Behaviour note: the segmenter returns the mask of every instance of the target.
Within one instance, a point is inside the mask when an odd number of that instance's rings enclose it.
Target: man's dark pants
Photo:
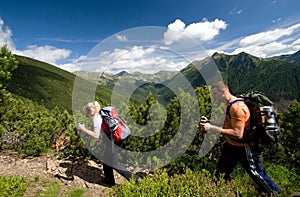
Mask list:
[[[220,174],[224,174],[224,180],[230,180],[230,175],[236,167],[239,162],[246,171],[263,192],[270,194],[272,194],[274,190],[280,194],[280,190],[267,174],[263,168],[259,158],[260,152],[258,145],[252,146],[233,146],[226,142],[224,145],[221,156],[218,163],[217,168],[216,176],[220,178]]]

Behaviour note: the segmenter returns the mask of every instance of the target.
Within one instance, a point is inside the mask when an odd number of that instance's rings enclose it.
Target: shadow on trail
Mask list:
[[[74,180],[74,176],[76,176],[88,183],[101,185],[105,186],[109,186],[104,182],[104,176],[101,164],[96,164],[100,166],[99,167],[91,166],[88,162],[80,160],[76,160],[78,161],[71,162],[67,161],[60,163],[60,167],[65,168],[67,168],[66,169],[65,173],[57,174],[54,176],[57,178],[61,181],[63,182],[63,180],[68,181],[72,181]]]
[[[65,181],[74,181],[74,176],[76,176],[88,183],[101,185],[106,187],[110,187],[113,186],[106,183],[105,184],[104,177],[104,173],[102,168],[102,164],[96,161],[94,165],[93,163],[93,166],[89,164],[89,162],[79,159],[75,160],[69,159],[59,164],[60,167],[66,169],[64,172],[60,172],[59,174],[55,174],[54,177],[58,178],[61,182],[66,183]],[[135,175],[136,176],[140,178],[143,178],[147,176],[147,172],[136,172]],[[116,175],[117,171],[113,173]]]

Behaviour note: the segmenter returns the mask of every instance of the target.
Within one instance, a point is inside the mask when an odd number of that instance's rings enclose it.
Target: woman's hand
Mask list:
[[[86,128],[85,127],[83,123],[78,123],[78,129],[82,131]]]
[[[79,123],[77,128],[85,133],[97,139],[98,139],[100,135],[100,131],[102,129],[98,127],[94,127],[93,130],[90,130],[84,127],[86,126],[82,123]]]

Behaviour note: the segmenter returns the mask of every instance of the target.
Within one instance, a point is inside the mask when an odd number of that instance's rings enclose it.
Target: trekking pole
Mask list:
[[[75,141],[75,147],[73,149],[73,157],[71,162],[71,166],[70,175],[72,178],[73,179],[74,179],[73,172],[74,165],[76,157],[76,151],[77,151],[80,138],[79,134],[78,133]]]
[[[198,126],[197,131],[198,133],[199,131],[200,137],[199,135],[199,139],[201,143],[202,144],[203,144],[205,136],[204,137],[205,133],[203,131],[202,132],[200,127],[200,130]],[[201,159],[202,161],[202,167],[204,167],[205,162],[204,157],[203,155]],[[201,150],[200,148],[198,155],[199,154]]]
[[[72,151],[72,157],[73,155],[71,162],[71,168],[69,173],[67,173],[67,176],[63,176],[59,174],[56,174],[53,176],[59,179],[62,179],[70,181],[73,181],[74,179],[73,171],[75,160],[76,157],[75,157],[79,142],[80,136],[79,137],[78,133],[75,141],[75,145]]]

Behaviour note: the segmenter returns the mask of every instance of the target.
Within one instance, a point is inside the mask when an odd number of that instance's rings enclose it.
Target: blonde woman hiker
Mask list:
[[[111,142],[106,142],[104,153],[105,162],[103,162],[103,169],[105,178],[104,179],[105,184],[111,186],[115,185],[115,181],[114,177],[113,170],[115,170],[121,175],[128,180],[132,178],[138,179],[133,174],[120,164],[117,154],[118,154],[116,150],[113,150],[112,142],[109,140],[114,140],[113,139],[107,140],[105,141],[110,141]],[[84,125],[84,124],[79,123],[78,125],[78,129],[86,134],[91,136],[96,139],[107,136],[109,139],[111,136],[102,130],[102,122],[104,121],[100,113],[101,108],[100,104],[96,101],[92,101],[94,102],[90,102],[86,105],[86,109],[87,115],[91,116],[93,120],[93,125],[91,130],[87,129]],[[121,146],[122,142],[123,141],[120,141],[114,144],[118,145],[116,146]],[[101,135],[101,134],[105,134],[106,135]]]

